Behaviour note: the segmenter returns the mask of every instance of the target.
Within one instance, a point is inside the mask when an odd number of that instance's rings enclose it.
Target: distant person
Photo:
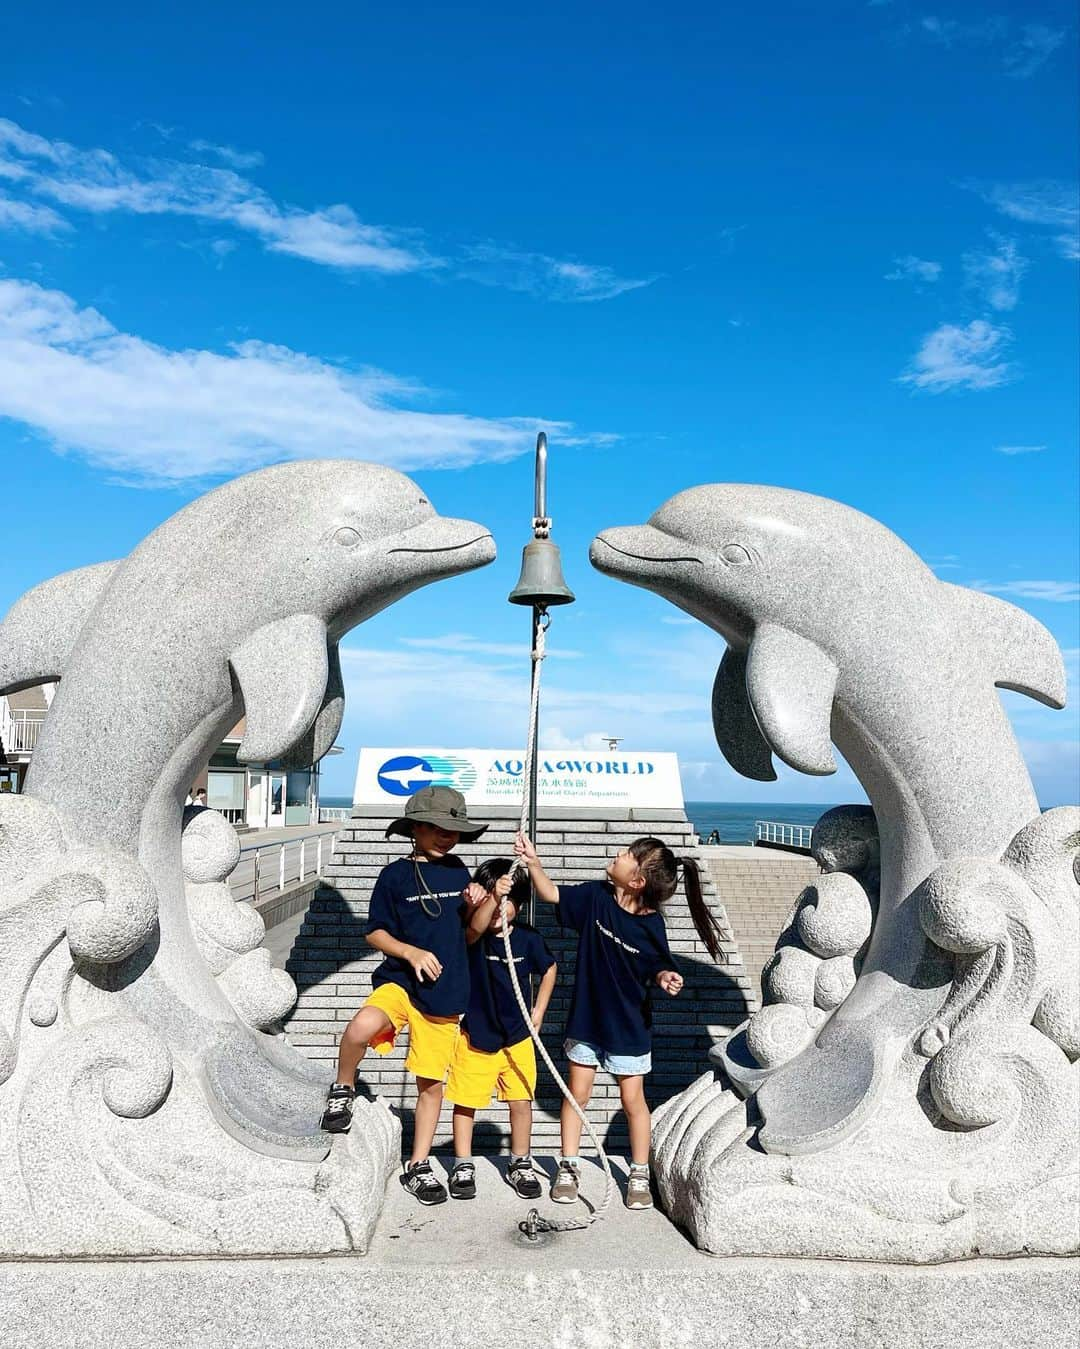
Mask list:
[[[469,950],[470,993],[450,1067],[445,1097],[453,1103],[453,1136],[455,1163],[449,1179],[449,1194],[456,1199],[472,1199],[476,1193],[472,1142],[475,1110],[487,1108],[494,1093],[509,1109],[511,1154],[506,1180],[521,1198],[538,1199],[543,1191],[531,1157],[532,1108],[537,1072],[533,1040],[514,993],[507,952],[507,937],[521,991],[527,1006],[531,999],[530,975],[540,976],[536,1001],[529,1011],[532,1024],[539,1032],[556,982],[557,965],[539,932],[516,919],[520,904],[529,897],[529,881],[523,872],[513,884],[506,899],[510,926],[503,932],[497,883],[509,874],[513,864],[508,858],[486,860],[476,871],[469,895],[475,904],[465,935]]]
[[[194,794],[192,804],[198,807],[207,808],[207,791],[203,788],[199,788]]]
[[[547,876],[531,841],[519,832],[514,851],[526,861],[534,891],[541,900],[558,905],[559,923],[578,932],[577,966],[564,1047],[569,1061],[569,1088],[582,1109],[591,1098],[597,1067],[615,1076],[630,1134],[631,1166],[625,1202],[630,1209],[652,1208],[649,1168],[651,1117],[644,1093],[644,1077],[651,1069],[651,991],[654,985],[674,997],[683,987],[683,978],[675,969],[660,908],[675,891],[681,865],[691,918],[712,959],[721,956],[719,927],[704,902],[697,865],[692,859],[678,859],[659,838],[639,838],[607,865],[606,880],[558,887]],[[567,1100],[563,1102],[560,1123],[562,1153],[550,1197],[557,1203],[572,1203],[578,1198],[581,1121]]]
[[[383,867],[373,887],[365,933],[368,944],[385,957],[372,976],[373,991],[345,1029],[339,1048],[337,1077],[328,1094],[321,1127],[331,1133],[345,1132],[351,1126],[357,1070],[369,1046],[379,1055],[391,1052],[396,1035],[407,1025],[410,1039],[405,1068],[416,1076],[417,1093],[412,1152],[403,1180],[404,1187],[424,1206],[446,1202],[449,1192],[433,1173],[429,1159],[443,1099],[443,1083],[453,1055],[459,1020],[469,1000],[469,973],[465,929],[472,910],[466,890],[471,878],[463,861],[450,855],[460,839],[476,840],[488,826],[470,822],[464,798],[452,788],[434,784],[416,791],[407,801],[404,816],[390,823],[385,835],[400,834],[411,840],[410,854]],[[495,884],[500,893],[510,888],[506,876]]]
[[[715,846],[720,845],[721,841],[718,830],[714,828],[709,834],[706,842],[706,846]]]

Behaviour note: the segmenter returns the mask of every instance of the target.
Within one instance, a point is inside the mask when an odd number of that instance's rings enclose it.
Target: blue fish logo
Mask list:
[[[451,786],[464,793],[476,784],[477,777],[476,770],[468,760],[454,756],[424,756],[400,755],[385,761],[377,772],[378,786],[390,796],[407,797],[429,784]]]

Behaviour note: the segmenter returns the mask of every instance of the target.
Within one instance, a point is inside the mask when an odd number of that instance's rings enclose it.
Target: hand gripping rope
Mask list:
[[[602,1201],[586,1219],[556,1220],[542,1217],[536,1208],[530,1210],[520,1229],[533,1241],[540,1232],[555,1232],[587,1229],[606,1215],[614,1195],[615,1185],[608,1157],[592,1124],[573,1096],[567,1084],[555,1066],[534,1024],[519,982],[508,932],[508,909],[506,895],[500,899],[500,913],[508,966],[517,1003],[536,1048],[566,1100],[580,1119],[598,1153],[605,1175],[605,1188]],[[546,654],[546,632],[551,620],[545,611],[538,618],[535,649],[531,652],[531,688],[529,721],[524,774],[525,790],[523,797],[519,826],[522,833],[526,833],[529,823],[529,804],[528,785],[536,756],[541,666]],[[519,856],[514,862],[509,875],[512,881],[527,866]]]

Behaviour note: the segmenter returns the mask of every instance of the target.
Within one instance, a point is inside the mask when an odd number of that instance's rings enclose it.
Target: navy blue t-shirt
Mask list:
[[[559,888],[559,922],[579,932],[576,975],[566,1033],[567,1037],[588,1042],[610,1054],[643,1055],[651,1050],[651,988],[658,972],[676,967],[668,945],[664,921],[658,912],[634,915],[620,907],[610,884],[594,881]]]
[[[452,855],[439,862],[415,862],[404,857],[382,868],[371,895],[366,936],[381,928],[402,942],[433,952],[442,964],[442,972],[434,982],[418,980],[407,961],[386,955],[372,975],[373,988],[390,982],[403,987],[414,1007],[432,1016],[459,1016],[468,1005],[469,977],[463,918],[468,906],[462,895],[471,878],[467,866]],[[418,871],[423,884],[417,882]]]
[[[470,992],[468,1006],[462,1025],[472,1047],[485,1052],[492,1052],[517,1043],[530,1035],[515,997],[507,960],[505,942],[501,935],[486,932],[469,948]],[[531,1007],[530,974],[543,975],[555,962],[540,933],[530,927],[512,926],[510,934],[510,946],[519,983],[527,1005]]]

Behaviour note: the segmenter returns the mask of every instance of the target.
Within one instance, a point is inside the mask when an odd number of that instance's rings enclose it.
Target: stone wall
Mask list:
[[[383,838],[389,815],[355,816],[340,833],[337,847],[286,964],[299,989],[298,1003],[287,1025],[288,1039],[311,1057],[333,1063],[342,1028],[371,990],[371,972],[381,958],[366,945],[362,936],[371,888],[382,866],[404,853],[404,841]],[[681,888],[665,909],[669,940],[685,979],[684,991],[673,1000],[657,992],[654,1002],[654,1070],[646,1082],[650,1101],[658,1104],[686,1086],[707,1067],[707,1050],[759,1005],[713,881],[703,867],[705,896],[724,933],[724,964],[714,966],[694,931]],[[602,876],[605,862],[634,838],[650,833],[664,839],[679,855],[698,854],[693,828],[684,817],[669,811],[666,817],[616,821],[568,816],[541,819],[536,845],[555,882],[573,883]],[[544,1030],[544,1040],[561,1071],[566,1063],[561,1048],[573,977],[575,935],[557,927],[551,907],[539,903],[536,923],[559,962],[559,977]],[[403,1066],[405,1051],[401,1044],[386,1058],[369,1054],[361,1068],[361,1080],[399,1109],[407,1136],[411,1129],[414,1090]],[[615,1082],[600,1073],[590,1115],[606,1143],[625,1150],[626,1134]],[[558,1145],[559,1093],[541,1064],[534,1124],[534,1148],[553,1151]],[[456,851],[471,868],[486,857],[510,855],[515,823],[509,818],[495,821],[477,845],[461,845]],[[509,1142],[505,1106],[477,1113],[476,1151],[503,1151]],[[450,1111],[445,1107],[436,1146],[449,1139]]]

